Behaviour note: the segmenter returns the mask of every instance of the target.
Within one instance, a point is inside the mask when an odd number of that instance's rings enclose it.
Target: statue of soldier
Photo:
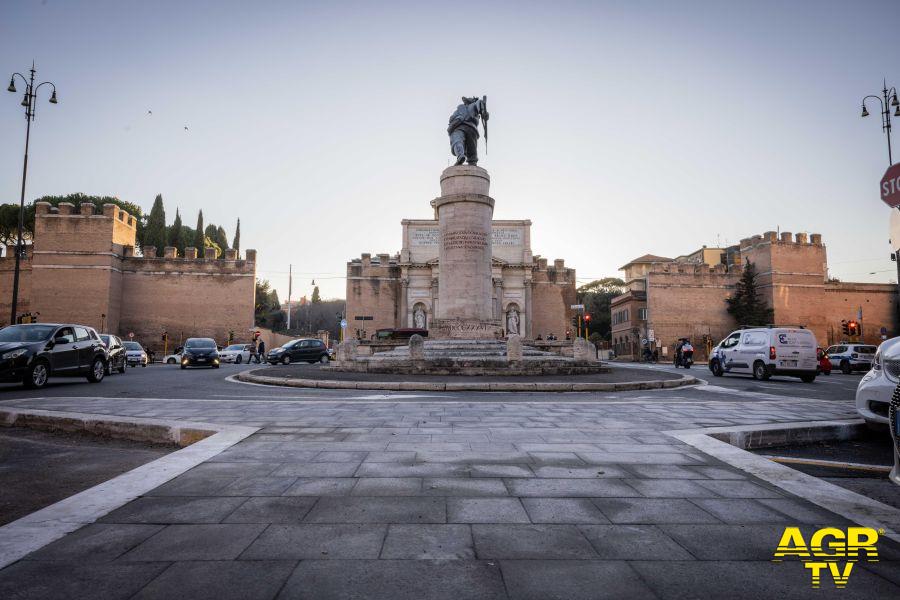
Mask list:
[[[487,123],[489,116],[486,106],[486,95],[480,99],[475,97],[462,97],[463,103],[459,105],[449,119],[448,131],[452,154],[457,158],[456,165],[460,165],[466,162],[474,166],[478,163],[477,142],[480,135],[478,129],[479,119],[483,118],[485,133],[485,139],[487,143]]]

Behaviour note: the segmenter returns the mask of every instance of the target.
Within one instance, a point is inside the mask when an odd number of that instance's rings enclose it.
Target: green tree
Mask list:
[[[179,256],[184,257],[185,237],[185,228],[183,225],[178,207],[176,209],[176,215],[173,224],[169,229],[168,235],[169,245],[176,248]]]
[[[216,234],[214,239],[223,251],[229,248],[228,243],[227,236],[226,232],[223,227],[217,225],[216,230]]]
[[[282,310],[278,298],[277,291],[272,288],[268,280],[257,280],[255,291],[255,323],[257,326],[266,327],[276,330],[284,329],[286,316]]]
[[[240,251],[240,219],[238,218],[234,236],[232,244],[232,248],[239,253]]]
[[[158,194],[155,199],[150,213],[147,219],[144,243],[147,246],[153,246],[156,248],[157,256],[163,256],[164,248],[167,244],[167,240],[165,220],[165,213],[163,203],[162,196]]]
[[[311,297],[311,303],[316,304],[321,303],[320,291],[318,286],[315,286]]]
[[[759,293],[757,279],[758,275],[754,264],[747,260],[744,266],[741,278],[736,285],[734,294],[725,300],[727,305],[727,311],[735,320],[738,325],[765,325],[774,322],[774,310],[766,304]]]
[[[199,256],[203,255],[205,244],[204,233],[203,214],[201,209],[198,215],[197,225],[194,233],[193,242],[193,246],[197,249]]]
[[[591,315],[591,320],[588,327],[589,337],[595,341],[599,339],[609,340],[611,333],[611,315],[610,308],[611,300],[625,291],[626,287],[623,280],[613,277],[606,277],[589,283],[579,287],[576,292],[579,303],[585,305],[585,312]]]

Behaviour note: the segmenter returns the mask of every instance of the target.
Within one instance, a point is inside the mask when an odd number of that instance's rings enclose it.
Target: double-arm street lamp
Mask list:
[[[863,98],[862,103],[862,110],[861,117],[868,117],[869,113],[866,107],[866,101],[873,98],[879,101],[881,107],[882,127],[887,139],[887,145],[889,161],[889,166],[893,165],[891,147],[891,107],[895,107],[894,117],[900,117],[900,101],[898,101],[897,90],[893,87],[888,89],[885,82],[883,85],[882,95],[868,95]]]
[[[22,254],[24,250],[23,236],[24,216],[24,203],[26,184],[31,123],[35,118],[37,93],[40,87],[47,85],[51,86],[52,93],[48,101],[53,104],[57,104],[57,95],[55,85],[50,82],[43,82],[35,85],[34,81],[36,72],[33,63],[28,78],[17,72],[12,75],[8,89],[12,93],[16,93],[15,78],[18,76],[26,86],[21,105],[25,107],[26,124],[26,134],[18,225],[17,243],[15,253],[15,265],[11,307],[10,323],[15,324],[17,320],[17,307],[20,272],[20,263]]]

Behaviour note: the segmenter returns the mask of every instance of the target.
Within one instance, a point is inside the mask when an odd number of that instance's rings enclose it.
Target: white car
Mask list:
[[[773,327],[747,328],[733,332],[715,347],[710,357],[709,368],[716,377],[729,373],[741,373],[752,374],[753,378],[764,380],[774,375],[798,376],[803,382],[810,383],[816,379],[818,364],[816,338],[811,331],[802,327]]]
[[[892,398],[890,413],[890,426],[894,448],[894,465],[889,477],[895,484],[900,485],[900,393],[896,392]]]
[[[228,346],[219,352],[220,361],[222,362],[239,364],[249,362],[251,354],[251,344],[233,344]]]
[[[883,429],[888,423],[889,407],[892,396],[900,380],[900,337],[895,337],[884,342],[879,346],[875,354],[872,368],[861,380],[857,388],[856,397],[856,407],[858,414],[874,429]]]
[[[851,343],[842,343],[830,347],[825,351],[833,368],[841,370],[843,374],[848,374],[854,371],[869,371],[872,367],[873,357],[876,351],[875,345]]]
[[[174,365],[175,364],[180,364],[181,362],[183,347],[177,347],[174,352],[174,353],[164,356],[163,361],[166,364]]]
[[[149,361],[148,355],[139,342],[129,341],[122,342],[126,352],[126,363],[128,366],[135,367],[139,365],[145,367],[148,365]]]

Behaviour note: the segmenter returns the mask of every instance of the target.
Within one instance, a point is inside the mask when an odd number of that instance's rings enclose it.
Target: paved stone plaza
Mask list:
[[[900,582],[900,549],[886,540],[879,543],[881,563],[857,563],[846,590],[835,590],[830,580],[814,591],[802,563],[770,561],[785,525],[798,525],[807,533],[821,526],[845,526],[847,521],[688,446],[661,432],[718,426],[854,418],[851,401],[674,390],[625,394],[484,394],[470,401],[462,394],[339,394],[323,390],[290,390],[221,382],[222,376],[155,367],[139,377],[204,378],[218,382],[195,399],[126,398],[81,396],[101,388],[78,384],[53,388],[41,396],[5,391],[0,406],[257,426],[258,432],[154,490],[0,571],[0,597],[5,598],[432,598],[800,598],[839,595],[843,598],[898,597]],[[106,383],[138,381],[130,374]]]

